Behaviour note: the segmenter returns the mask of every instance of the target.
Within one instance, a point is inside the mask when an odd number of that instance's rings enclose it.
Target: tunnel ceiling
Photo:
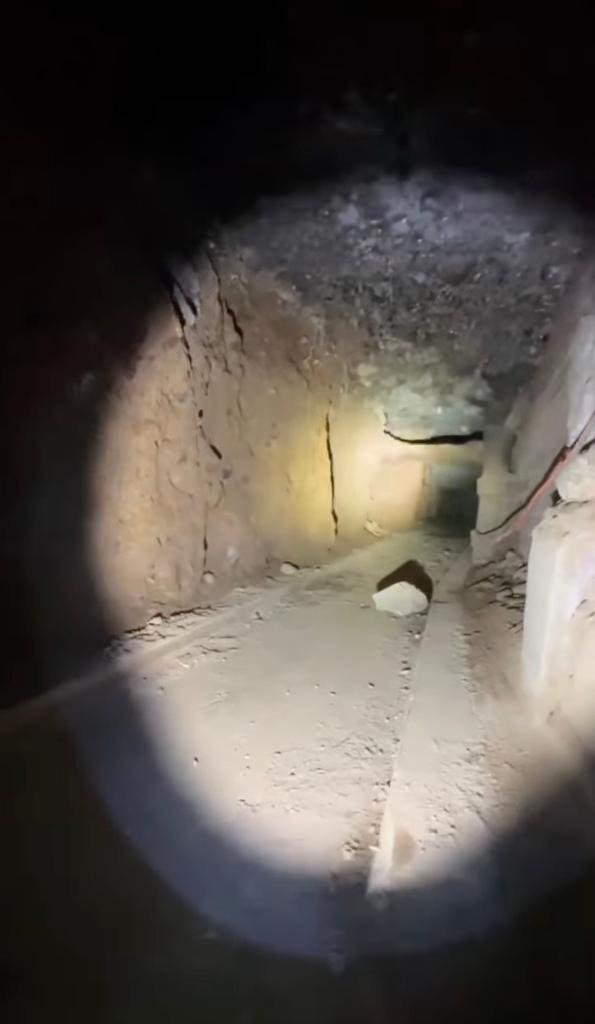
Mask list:
[[[83,14],[76,26],[44,25],[34,54],[45,74],[45,89],[11,93],[23,123],[41,121],[62,166],[104,206],[129,244],[159,264],[200,249],[215,220],[227,225],[216,244],[241,255],[247,267],[269,270],[326,318],[344,319],[361,330],[370,355],[349,370],[365,389],[380,391],[389,429],[400,435],[439,435],[477,430],[489,415],[498,418],[538,361],[556,302],[579,257],[585,235],[585,182],[590,196],[592,144],[582,129],[587,94],[580,87],[586,38],[562,20],[506,24],[490,6],[426,3],[414,18],[406,7],[382,17],[281,5],[275,24],[253,9],[212,37],[225,39],[223,68],[214,48],[195,62],[178,59],[178,24],[124,17],[115,25]],[[567,203],[581,195],[582,209],[578,216]]]
[[[506,187],[489,176],[422,169],[410,173],[388,168],[395,151],[370,116],[363,120],[361,102],[354,124],[352,96],[344,115],[335,117],[335,143],[339,150],[349,132],[351,146],[368,143],[365,170],[279,197],[262,198],[254,209],[227,227],[217,245],[239,257],[246,270],[271,272],[324,319],[362,333],[365,358],[349,365],[356,384],[381,398],[390,431],[411,437],[467,433],[481,428],[487,417],[499,417],[540,359],[557,302],[579,260],[584,242],[584,228],[572,210],[547,195]],[[329,126],[324,140],[310,139],[310,149],[329,144]],[[349,360],[348,341],[343,339],[345,357]]]

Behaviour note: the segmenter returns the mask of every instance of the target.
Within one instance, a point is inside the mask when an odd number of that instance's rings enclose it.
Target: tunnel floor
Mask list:
[[[502,909],[514,911],[520,859],[494,838],[512,827],[524,787],[543,772],[543,751],[531,746],[516,706],[489,670],[489,657],[460,599],[467,568],[465,540],[420,532],[398,535],[323,567],[239,590],[209,614],[185,617],[174,636],[149,630],[131,660],[130,645],[121,647],[112,679],[79,681],[49,702],[3,717],[0,738],[7,794],[2,864],[11,882],[2,961],[9,1020],[36,1021],[69,1010],[64,1019],[143,1021],[225,1020],[391,1020],[394,1000],[428,1000],[423,982],[413,996],[386,979],[378,955],[395,954],[394,964],[435,966],[449,993],[436,1019],[447,1019],[453,989],[467,984],[478,960],[501,967],[501,928],[510,926]],[[413,556],[435,581],[429,615],[397,619],[374,610],[371,597],[379,580]],[[536,823],[528,850],[523,836],[520,860],[528,873],[559,825]],[[368,910],[336,914],[335,895],[352,887]],[[399,904],[399,892],[428,885],[430,896]],[[305,919],[320,918],[318,931],[298,933]],[[284,890],[293,887],[285,923]],[[441,873],[449,876],[448,886],[432,884]]]
[[[417,558],[436,579],[463,542],[417,533],[398,536],[317,570],[305,570],[286,582],[276,582],[256,597],[219,623],[215,614],[208,631],[171,656],[135,688],[135,701],[166,765],[190,797],[209,811],[221,829],[274,865],[333,878],[346,869],[365,873],[378,841],[378,829],[391,778],[393,760],[411,700],[411,675],[424,627],[424,614],[399,619],[377,612],[371,600],[379,580],[409,558]]]

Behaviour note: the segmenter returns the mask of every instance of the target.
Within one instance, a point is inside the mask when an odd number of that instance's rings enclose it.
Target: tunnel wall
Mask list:
[[[520,393],[505,423],[491,432],[484,474],[479,483],[480,501],[480,528],[489,529],[502,522],[519,508],[544,479],[550,468],[563,449],[574,442],[595,410],[595,263],[586,261],[562,298],[542,362],[530,386]],[[533,530],[552,501],[557,485],[553,480],[532,507],[520,530],[514,531],[511,540],[524,555],[528,554]],[[591,424],[581,441],[582,447],[595,437],[595,424]],[[480,547],[482,557],[489,555],[493,542],[488,536],[484,545]],[[498,542],[498,533],[492,540]]]
[[[326,557],[336,538],[327,416],[340,388],[340,364],[326,353],[317,334],[317,326],[291,296],[268,280],[253,281],[249,290],[206,260],[200,268],[200,311],[194,324],[187,324],[166,301],[148,333],[133,371],[119,380],[106,405],[92,473],[93,505],[90,540],[93,564],[119,628],[132,628],[157,611],[169,612],[203,603],[268,563],[286,559],[301,565]]]
[[[520,397],[499,437],[503,459],[487,465],[480,486],[480,513],[487,524],[490,512],[498,511],[497,522],[524,505],[537,488],[549,480],[518,529],[512,529],[503,539],[500,531],[484,538],[481,562],[498,553],[502,546],[513,546],[528,558],[528,579],[523,632],[522,683],[525,693],[538,702],[546,715],[558,714],[590,745],[595,718],[592,680],[595,645],[595,466],[591,446],[595,436],[595,263],[587,262],[563,300],[541,368],[528,391]],[[571,455],[563,470],[551,473],[567,453]],[[578,441],[576,451],[568,451]]]
[[[411,446],[385,434],[383,406],[376,393],[362,386],[356,371],[364,352],[364,338],[336,319],[324,318],[307,306],[293,289],[266,272],[246,273],[236,261],[219,264],[205,257],[197,271],[197,316],[188,324],[178,305],[166,302],[155,315],[133,366],[115,382],[104,408],[90,471],[91,501],[89,548],[93,570],[117,629],[135,628],[156,612],[169,613],[209,602],[232,586],[286,560],[298,565],[309,565],[398,529],[408,529],[433,511],[437,495],[432,496],[433,464],[480,466],[481,446]]]
[[[309,306],[295,287],[263,269],[247,269],[236,253],[221,259],[203,252],[193,270],[192,296],[171,274],[160,277],[125,250],[115,263],[101,237],[92,236],[85,251],[73,247],[63,272],[73,304],[50,289],[42,299],[38,337],[31,329],[22,343],[15,335],[14,351],[27,350],[27,359],[12,366],[10,432],[4,436],[12,487],[5,510],[5,572],[15,583],[5,617],[14,649],[23,653],[2,699],[9,702],[37,689],[73,673],[114,634],[144,625],[153,616],[210,604],[234,585],[276,570],[284,559],[300,566],[315,564],[395,530],[412,527],[432,510],[433,462],[464,461],[479,467],[482,447],[412,446],[387,435],[385,399],[376,382],[387,375],[364,328],[332,310]],[[393,358],[393,376],[401,374],[401,364]],[[430,380],[427,402],[435,401]]]
[[[572,285],[562,303],[543,362],[528,395],[520,400],[512,415],[517,437],[512,453],[511,469],[530,490],[539,483],[562,448],[574,442],[595,410],[595,264],[586,264]],[[595,435],[593,425],[582,440],[584,445]]]

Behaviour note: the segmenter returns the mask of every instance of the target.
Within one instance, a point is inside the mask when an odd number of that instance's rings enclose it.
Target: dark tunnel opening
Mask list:
[[[5,653],[0,740],[5,765],[2,813],[3,942],[0,956],[0,997],[8,1020],[510,1020],[542,1008],[582,1020],[594,1002],[591,962],[593,844],[589,705],[577,682],[590,658],[589,380],[591,179],[594,155],[588,89],[588,34],[570,20],[510,20],[474,5],[425,5],[423,17],[281,9],[273,19],[253,8],[232,26],[179,11],[175,19],[39,14],[34,24],[10,26],[4,68],[3,281],[5,295],[2,544]],[[575,445],[572,474],[552,480],[566,496],[553,524],[549,490],[528,520],[542,552],[526,603],[572,579],[574,607],[566,636],[577,656],[567,688],[544,696],[558,747],[501,732],[506,714],[476,731],[475,703],[512,708],[504,680],[520,634],[529,534],[466,576],[466,541],[444,521],[477,525],[474,545],[524,503],[556,454]],[[369,607],[376,584],[400,558],[432,576],[429,610],[410,619],[383,617]],[[325,753],[309,764],[288,726],[298,729],[301,705],[288,702],[311,680]],[[343,796],[354,820],[337,865],[320,867],[326,832]],[[230,680],[238,689],[267,667],[253,713],[248,693],[245,723],[228,716]],[[529,652],[555,631],[562,605],[536,605]],[[332,773],[354,765],[311,821],[297,781],[322,794]],[[556,352],[587,352],[573,367],[562,413],[558,414]],[[277,810],[265,820],[247,776],[266,776]],[[575,550],[552,558],[552,533],[577,538]],[[432,734],[421,776],[414,727]],[[483,809],[492,787],[507,795],[486,825]],[[356,674],[359,689],[336,690],[333,671]],[[507,776],[524,775],[527,787],[508,805]],[[400,774],[393,775],[393,730],[407,720],[409,732],[398,733]],[[270,744],[270,765],[258,766],[257,745]],[[284,643],[276,650],[276,619],[287,621]],[[473,679],[493,681],[477,695]]]

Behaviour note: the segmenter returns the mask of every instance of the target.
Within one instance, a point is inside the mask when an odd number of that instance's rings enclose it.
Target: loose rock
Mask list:
[[[373,595],[374,604],[377,610],[400,617],[425,611],[428,606],[428,600],[425,594],[415,586],[405,581],[400,581],[389,586]]]
[[[280,572],[284,575],[290,576],[295,574],[299,571],[299,567],[292,563],[288,562],[283,562],[280,567]]]

